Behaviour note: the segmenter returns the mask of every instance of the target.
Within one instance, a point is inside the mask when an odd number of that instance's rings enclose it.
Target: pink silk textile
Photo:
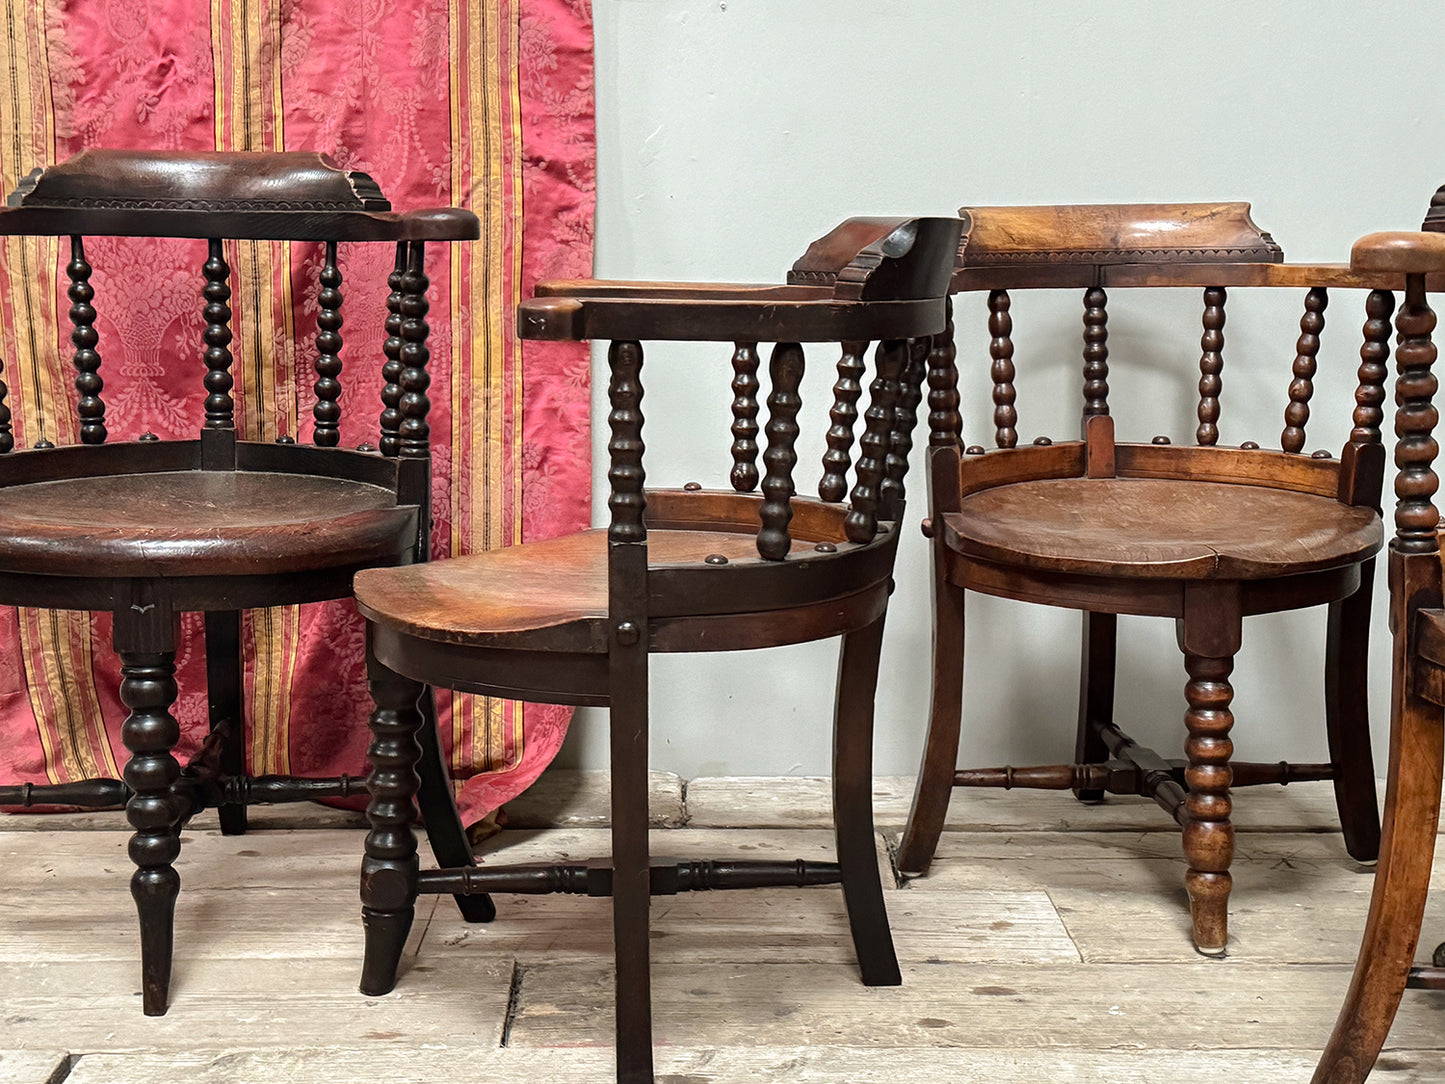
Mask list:
[[[515,336],[514,308],[540,278],[590,274],[595,163],[590,0],[355,0],[1,0],[12,31],[0,48],[15,77],[0,89],[0,179],[8,192],[29,170],[92,146],[208,150],[318,150],[374,176],[397,210],[453,204],[472,209],[482,221],[481,241],[429,250],[435,557],[555,536],[585,525],[589,517],[589,370],[586,350],[574,344],[521,344]],[[200,271],[205,242],[89,239],[110,439],[194,436],[202,420]],[[58,782],[118,774],[126,758],[109,615],[0,608],[0,782]],[[249,612],[243,624],[248,763],[254,774],[360,775],[368,736],[362,622],[349,601]],[[320,245],[243,242],[229,244],[238,425],[242,439],[310,438]],[[0,352],[19,444],[75,442],[73,410],[42,419],[37,403],[73,394],[62,247],[52,240],[4,241],[4,279],[0,283]],[[521,792],[557,753],[570,716],[566,709],[442,693],[440,722],[465,818],[473,821]],[[376,442],[389,245],[341,244],[343,308],[342,443]],[[208,728],[201,617],[186,614],[178,659],[180,759],[194,751]]]

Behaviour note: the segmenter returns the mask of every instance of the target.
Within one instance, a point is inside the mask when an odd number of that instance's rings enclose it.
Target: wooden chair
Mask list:
[[[361,878],[367,949],[361,988],[373,996],[391,991],[418,893],[564,892],[613,897],[618,1077],[626,1082],[652,1080],[648,896],[704,889],[841,883],[863,981],[872,986],[900,983],[877,870],[871,809],[871,739],[880,643],[903,504],[903,484],[931,335],[944,327],[944,296],[960,229],[957,219],[851,220],[811,246],[783,287],[578,282],[547,283],[518,312],[524,339],[609,339],[609,527],[413,568],[362,572],[354,584],[359,607],[369,621],[369,664],[376,710],[372,718],[370,834]],[[842,635],[833,744],[837,863],[651,860],[647,851],[648,659],[653,652],[725,651],[788,644]],[[432,725],[415,708],[424,683],[523,699],[610,707],[613,857],[582,865],[464,868],[419,872],[412,829],[418,735]],[[726,341],[732,349],[732,491],[645,489],[640,340]],[[842,343],[819,498],[798,497],[793,483],[805,341]],[[759,341],[773,342],[762,478],[757,468]],[[870,340],[879,342],[851,491],[847,477]],[[428,830],[438,825],[423,804]]]
[[[1440,809],[1445,728],[1445,616],[1438,509],[1432,501],[1440,483],[1432,464],[1437,454],[1434,362],[1438,352],[1432,338],[1437,318],[1427,303],[1426,290],[1445,291],[1445,188],[1441,189],[1424,224],[1429,233],[1384,233],[1364,237],[1354,247],[1351,266],[1361,273],[1403,276],[1405,297],[1395,322],[1397,331],[1395,533],[1389,545],[1390,625],[1393,636],[1390,745],[1382,843],[1365,933],[1345,1002],[1312,1079],[1315,1084],[1356,1084],[1367,1077],[1383,1046],[1405,988],[1445,990],[1445,944],[1435,948],[1433,966],[1413,967],[1430,880]]]
[[[246,801],[281,801],[360,792],[359,781],[245,776],[240,610],[347,597],[357,569],[426,559],[429,516],[425,244],[478,236],[476,217],[455,209],[395,214],[367,174],[339,169],[317,154],[176,153],[91,150],[26,177],[0,214],[0,235],[68,236],[75,402],[27,402],[17,435],[0,389],[0,605],[111,612],[122,677],[120,696],[129,710],[122,737],[131,753],[122,781],[99,779],[54,786],[0,786],[0,804],[125,805],[131,826],[132,888],[140,918],[144,1013],[157,1016],[167,1009],[181,824],[204,805],[219,806],[224,830],[244,831]],[[202,375],[205,420],[196,440],[161,440],[107,414],[86,236],[204,238],[197,302],[206,324],[196,355],[173,359]],[[325,260],[320,275],[313,443],[239,441],[234,417],[227,238],[325,242]],[[339,448],[342,295],[336,248],[341,241],[391,243],[397,250],[385,331],[376,329],[383,378],[379,447]],[[177,616],[204,610],[211,741],[185,770],[175,761]],[[448,794],[439,748],[430,745],[422,761],[433,802]],[[465,834],[438,817],[440,851],[455,862],[470,853]]]
[[[1196,948],[1207,955],[1225,952],[1232,849],[1230,786],[1332,778],[1348,851],[1361,862],[1375,859],[1379,838],[1366,702],[1366,653],[1373,556],[1382,543],[1379,501],[1384,456],[1380,430],[1393,297],[1382,277],[1342,267],[1285,265],[1280,248],[1251,222],[1247,203],[1204,205],[969,208],[954,292],[987,292],[996,450],[962,446],[952,351],[934,348],[941,365],[930,371],[930,478],[935,616],[933,700],[928,742],[897,864],[904,873],[924,873],[938,843],[952,786],[1071,788],[1085,802],[1113,793],[1149,796],[1181,824]],[[1041,767],[955,770],[962,695],[964,590],[1084,611],[1075,763]],[[1329,765],[1231,764],[1231,673],[1245,615],[1328,605],[1325,716],[1331,756]],[[1189,446],[1156,435],[1150,443],[1116,443],[1110,414],[1106,290],[1190,286],[1204,291],[1197,424]],[[1306,289],[1278,451],[1218,444],[1227,291],[1240,286]],[[1010,292],[1059,286],[1083,289],[1083,439],[1019,444]],[[1173,617],[1187,673],[1186,760],[1166,759],[1134,742],[1112,721],[1117,614]],[[1352,431],[1339,456],[1305,450],[1317,356],[1330,288],[1369,289]]]

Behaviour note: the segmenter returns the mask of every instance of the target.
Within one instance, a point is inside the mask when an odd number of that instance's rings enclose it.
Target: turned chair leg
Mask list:
[[[371,798],[366,812],[371,828],[367,835],[361,877],[361,893],[365,948],[360,991],[367,995],[382,995],[393,989],[405,944],[413,921],[418,888],[417,844],[413,828],[413,800],[418,788],[417,764],[420,754],[417,736],[424,720],[417,704],[425,688],[419,683],[392,672],[373,657],[368,637],[367,663],[368,677],[375,708],[369,720],[373,738],[367,754],[372,766],[368,781]]]
[[[452,869],[475,865],[475,859],[465,826],[460,818],[438,733],[434,691],[426,686],[418,702],[423,721],[418,737],[420,745],[418,806],[432,852],[440,868]],[[497,910],[488,894],[453,896],[464,921],[471,923],[492,922]]]
[[[937,571],[934,587],[933,680],[929,729],[908,820],[898,849],[897,866],[902,874],[923,874],[927,869],[937,848],[952,794],[961,725],[965,605],[963,589],[947,582]]]
[[[901,985],[901,976],[891,937],[878,868],[872,806],[872,751],[875,696],[884,622],[882,616],[872,624],[844,635],[840,654],[835,711],[833,769],[833,796],[836,848],[851,931],[863,982],[871,987]]]
[[[1114,690],[1116,665],[1117,614],[1084,611],[1083,617],[1078,728],[1074,764],[1097,764],[1109,759],[1109,750],[1099,733],[1099,728],[1113,721]],[[1084,802],[1101,802],[1105,796],[1105,790],[1074,788],[1075,797]]]
[[[1363,565],[1361,585],[1353,595],[1329,606],[1325,663],[1326,724],[1333,775],[1333,786],[1347,851],[1357,861],[1370,862],[1379,858],[1380,830],[1369,723],[1367,661],[1374,560]]]
[[[241,615],[239,611],[215,611],[204,614],[209,722],[211,731],[225,727],[221,743],[219,767],[224,778],[239,779],[246,771],[245,752],[243,669],[241,650]],[[247,831],[247,809],[244,803],[224,802],[217,808],[221,830],[224,835],[241,835]]]
[[[1396,634],[1390,746],[1382,842],[1368,917],[1356,966],[1342,1007],[1312,1079],[1313,1084],[1359,1084],[1367,1077],[1384,1044],[1404,990],[1417,945],[1427,897],[1440,807],[1445,721],[1441,708],[1412,695],[1404,688],[1408,657],[1406,629]]]
[[[648,829],[648,719],[647,660],[645,645],[636,645],[641,649],[623,653],[614,648],[610,718],[612,882],[615,970],[616,1052],[618,1084],[653,1084],[653,1069],[650,982],[650,915],[651,883]]]
[[[130,712],[122,727],[122,739],[131,756],[122,774],[133,792],[125,810],[134,832],[128,848],[136,867],[130,889],[138,910],[141,938],[143,1012],[149,1017],[166,1014],[172,965],[175,906],[181,882],[173,864],[180,851],[177,808],[171,791],[181,772],[173,753],[180,728],[170,709],[176,701],[175,662],[175,616],[163,602],[152,601],[115,614],[114,641],[121,665],[120,699]]]
[[[1228,679],[1240,644],[1242,619],[1237,589],[1190,585],[1186,589],[1184,618],[1179,622],[1179,636],[1187,673],[1185,722],[1187,730],[1185,779],[1188,791],[1182,841],[1188,866],[1185,881],[1191,907],[1195,948],[1203,955],[1224,955],[1227,945],[1228,903],[1232,880],[1229,872],[1234,846],[1230,791],[1232,773],[1229,762],[1233,749],[1229,734],[1234,721],[1231,706],[1233,691]]]

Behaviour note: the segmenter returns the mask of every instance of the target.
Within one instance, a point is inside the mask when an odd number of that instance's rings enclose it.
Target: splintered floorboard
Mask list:
[[[836,888],[703,892],[655,899],[652,926],[658,1081],[668,1084],[780,1081],[893,1084],[897,1081],[1294,1082],[1306,1082],[1344,994],[1366,910],[1373,873],[1344,854],[1325,783],[1252,790],[1238,804],[1253,809],[1238,837],[1229,958],[1205,960],[1190,949],[1178,833],[1151,804],[1121,801],[1090,809],[1052,793],[959,792],[935,862],[925,877],[896,880],[889,864],[907,802],[905,781],[878,779],[879,857],[904,985],[870,990],[858,981],[841,894]],[[353,815],[289,810],[257,813],[261,831],[225,838],[204,818],[184,832],[172,1009],[154,1020],[140,1014],[138,951],[124,825],[112,813],[73,818],[0,817],[0,1082],[7,1084],[309,1083],[320,1080],[608,1081],[612,1076],[611,938],[609,901],[569,896],[499,896],[495,923],[467,926],[448,897],[422,899],[395,992],[382,998],[360,997],[359,833]],[[654,780],[654,855],[831,861],[826,787],[812,780]],[[478,848],[482,863],[580,861],[609,852],[600,779],[558,779],[517,820],[562,826],[511,828]],[[1378,1073],[1397,1084],[1445,1080],[1445,995],[1407,992]],[[1431,899],[1421,958],[1445,935],[1445,890]]]

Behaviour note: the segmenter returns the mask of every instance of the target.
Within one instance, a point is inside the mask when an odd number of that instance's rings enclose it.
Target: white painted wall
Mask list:
[[[1202,6],[1139,0],[989,3],[955,0],[595,0],[599,161],[597,271],[600,277],[777,281],[810,240],[850,214],[950,213],[961,204],[1245,200],[1294,261],[1344,260],[1355,237],[1380,228],[1415,228],[1445,171],[1445,6],[1434,2],[1353,4],[1225,0]],[[761,653],[657,658],[653,671],[653,766],[684,775],[826,773],[835,642]],[[963,762],[975,765],[1066,761],[1072,752],[1079,616],[1074,613],[971,597]],[[1236,755],[1249,759],[1324,759],[1320,685],[1324,611],[1248,620],[1236,677]],[[1111,303],[1111,385],[1122,440],[1192,433],[1199,297],[1183,290],[1141,309],[1121,290]],[[650,482],[723,484],[728,463],[728,353],[657,345],[648,352],[645,407]],[[902,775],[915,771],[928,711],[929,615],[921,493],[916,486],[889,620],[878,706],[877,771]],[[1278,441],[1301,296],[1251,298],[1236,290],[1227,317],[1223,441]],[[1073,436],[1077,427],[1079,298],[1015,295],[1022,438]],[[1124,726],[1173,756],[1182,735],[1184,673],[1168,621],[1123,618],[1118,716]],[[1342,292],[1331,298],[1310,447],[1339,448],[1347,430],[1364,297]],[[982,301],[973,297],[957,314],[968,440],[986,441],[990,408]],[[598,768],[606,764],[605,717],[583,711],[560,763]],[[1383,763],[1389,656],[1381,617],[1373,650],[1376,756]],[[815,354],[804,400],[826,407],[832,357]],[[605,425],[593,434],[598,493],[605,496]],[[603,403],[605,366],[596,367],[596,402]]]

